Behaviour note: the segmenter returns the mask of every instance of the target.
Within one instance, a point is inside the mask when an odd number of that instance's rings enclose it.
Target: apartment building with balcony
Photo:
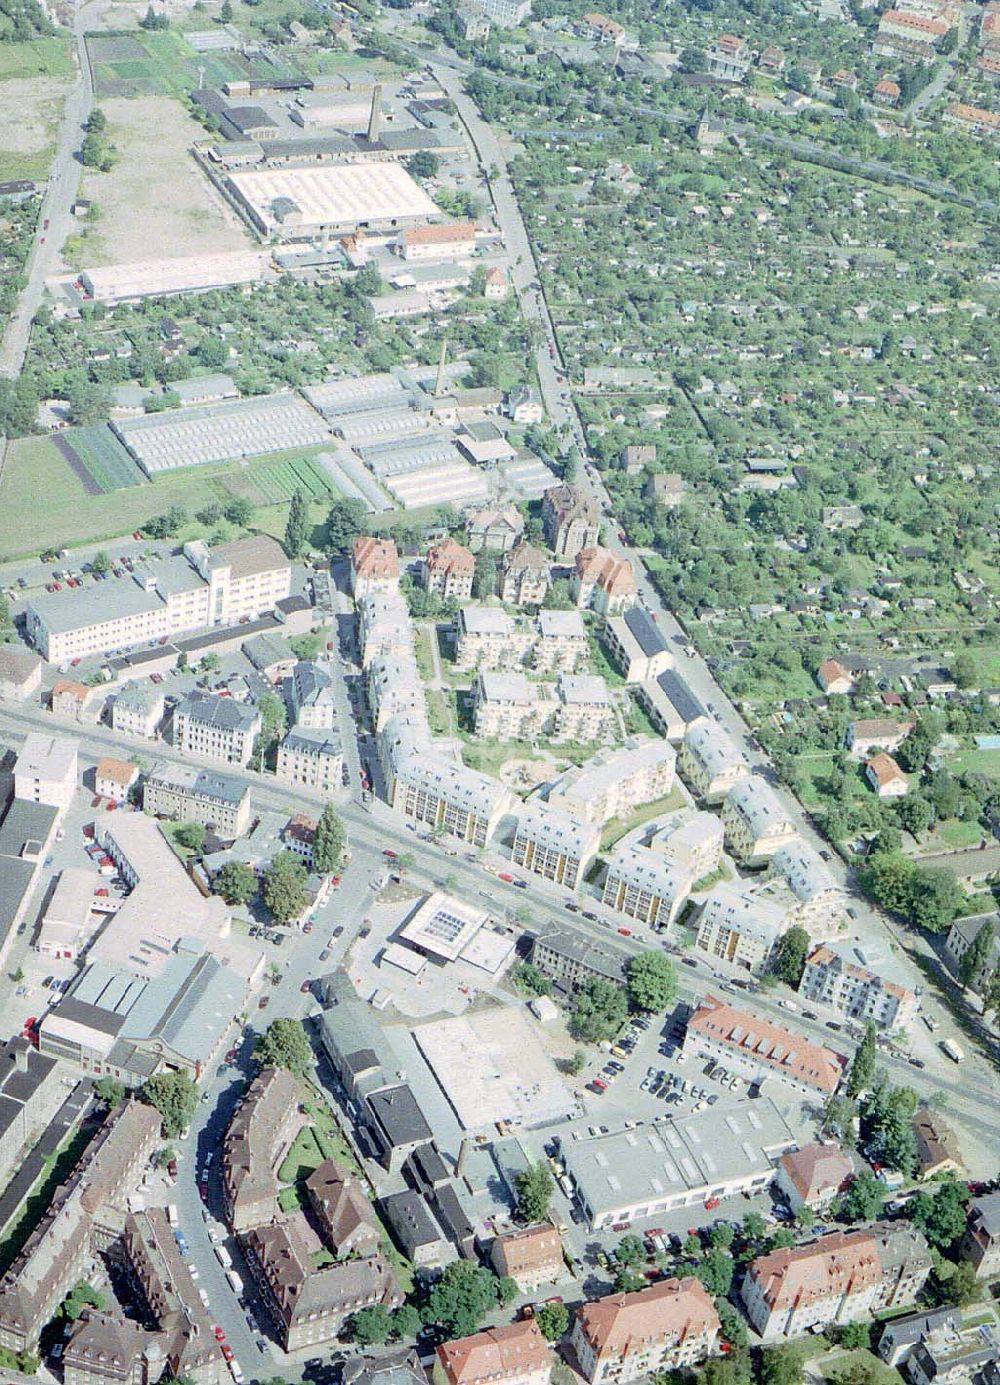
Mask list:
[[[722,884],[715,888],[703,905],[698,921],[697,946],[709,955],[743,968],[754,975],[761,975],[766,971],[778,940],[789,926],[786,909],[756,892],[741,890],[732,885]]]
[[[369,536],[358,536],[353,541],[351,553],[350,576],[351,591],[357,601],[374,592],[392,593],[398,591],[399,581],[399,565],[396,544],[392,539],[382,539]]]
[[[449,536],[430,548],[420,567],[421,581],[426,590],[446,601],[468,600],[471,596],[475,569],[475,559],[471,551]]]
[[[295,728],[286,735],[279,745],[277,753],[276,778],[285,782],[316,790],[330,796],[343,786],[344,758],[339,731]]]
[[[723,854],[724,836],[722,823],[716,815],[703,810],[679,809],[657,820],[647,842],[649,849],[667,856],[680,868],[689,872],[695,882],[711,874],[718,868]]]
[[[723,804],[723,822],[727,841],[734,854],[747,866],[763,864],[781,848],[797,837],[797,830],[789,812],[772,788],[761,777],[750,777],[742,780],[731,789]]]
[[[618,848],[609,860],[602,896],[603,903],[623,916],[662,930],[670,929],[689,896],[694,877],[666,856],[646,848],[626,845]]]
[[[576,555],[574,569],[570,579],[570,592],[578,608],[593,610],[606,617],[617,616],[638,601],[638,589],[631,561],[599,547],[582,548]]]
[[[893,979],[886,972],[896,970],[886,960],[874,970],[862,964],[852,943],[829,942],[814,949],[806,960],[798,990],[805,999],[829,1006],[847,1018],[863,1024],[870,1020],[879,1028],[887,1030],[906,1028],[916,1020],[917,998],[913,990]]]
[[[679,770],[694,794],[710,803],[719,802],[738,784],[750,776],[750,765],[729,734],[707,717],[700,717],[688,726],[681,744]]]
[[[512,852],[512,862],[530,872],[574,891],[581,882],[600,848],[600,828],[538,800],[527,802],[519,812]]]
[[[501,569],[499,585],[499,595],[505,604],[521,607],[541,605],[548,591],[551,579],[549,560],[538,548],[522,541],[505,553]]]
[[[614,818],[626,819],[639,807],[667,796],[673,790],[677,754],[667,741],[648,738],[642,740],[632,739],[621,748],[602,750],[582,765],[568,769],[552,784],[547,795],[547,802],[589,822],[602,824]]]
[[[604,624],[603,638],[614,661],[622,671],[628,684],[640,684],[654,680],[663,672],[673,666],[674,656],[664,636],[645,608],[636,603],[619,615],[611,616]]]
[[[111,713],[112,728],[117,732],[151,740],[156,738],[157,731],[164,717],[165,702],[164,695],[154,684],[138,681],[125,683],[113,699]]]
[[[788,912],[788,924],[802,926],[813,937],[824,936],[839,925],[847,905],[847,895],[817,850],[801,838],[797,837],[776,851],[771,859],[769,875],[787,887],[794,901]]]
[[[546,539],[551,549],[560,557],[574,559],[581,549],[599,547],[601,524],[600,513],[595,503],[580,491],[569,485],[560,485],[546,490],[542,498],[542,515]]]

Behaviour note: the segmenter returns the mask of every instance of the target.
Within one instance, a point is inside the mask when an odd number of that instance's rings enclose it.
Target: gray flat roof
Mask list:
[[[155,591],[145,591],[132,577],[116,579],[110,578],[104,582],[75,589],[64,588],[62,592],[39,595],[31,598],[27,605],[52,633],[63,633],[91,625],[151,611],[163,604],[163,598]]]
[[[667,669],[657,677],[656,682],[682,719],[687,723],[707,714],[703,706],[684,681],[675,671]]]
[[[648,657],[666,651],[669,647],[665,638],[644,607],[636,605],[624,612],[623,620],[639,646],[643,654]]]
[[[366,1099],[368,1107],[381,1132],[392,1147],[432,1140],[433,1134],[410,1087],[405,1083],[370,1094]]]
[[[234,805],[238,805],[249,792],[249,787],[235,777],[207,770],[173,764],[161,763],[153,767],[148,776],[148,782],[196,796]]]

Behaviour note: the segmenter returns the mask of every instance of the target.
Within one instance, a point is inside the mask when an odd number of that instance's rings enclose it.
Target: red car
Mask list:
[[[337,875],[331,876],[330,884],[332,888],[338,888],[341,883],[341,876]]]
[[[393,860],[398,859],[398,853],[391,849],[387,848],[382,851],[383,856]]]
[[[220,1342],[224,1342],[226,1337],[225,1330],[219,1325],[214,1325],[213,1330],[216,1341]]]
[[[168,1174],[172,1179],[176,1179],[178,1175],[178,1166],[176,1158],[168,1161],[167,1168]]]
[[[720,1199],[717,1197],[709,1197],[704,1204],[705,1210],[710,1211],[715,1210],[720,1204]]]
[[[499,872],[498,877],[502,882],[513,884],[514,882],[514,878],[511,874],[504,872]]]
[[[308,994],[311,990],[311,982],[308,978],[301,985],[300,989],[303,994]]]
[[[269,1006],[270,997],[265,995],[261,997],[258,1003],[258,1009],[263,1010]]]
[[[227,1362],[232,1360],[234,1356],[233,1348],[226,1343],[222,1343],[221,1346],[222,1353]]]
[[[630,929],[623,927],[619,927],[617,931],[622,935],[628,937],[632,936],[632,933]]]
[[[225,1061],[229,1063],[235,1063],[237,1056],[237,1050],[234,1048],[228,1050],[225,1056]]]
[[[22,1031],[22,1035],[27,1035],[37,1027],[38,1022],[37,1017],[30,1017],[25,1020]]]

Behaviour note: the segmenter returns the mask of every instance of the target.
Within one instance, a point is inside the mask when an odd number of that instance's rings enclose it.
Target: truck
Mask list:
[[[167,1209],[168,1219],[170,1226],[175,1229],[179,1226],[178,1210],[175,1204],[169,1204]]]
[[[954,1039],[949,1037],[940,1042],[940,1046],[942,1050],[950,1059],[956,1063],[960,1063],[965,1057],[964,1051],[961,1047]]]
[[[240,1275],[233,1269],[226,1270],[226,1278],[234,1292],[238,1295],[242,1295],[244,1286]]]
[[[232,1265],[232,1260],[230,1255],[225,1246],[218,1243],[215,1247],[215,1253],[221,1265],[227,1270],[231,1269]]]

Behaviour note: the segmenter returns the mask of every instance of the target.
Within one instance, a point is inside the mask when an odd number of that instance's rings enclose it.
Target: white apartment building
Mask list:
[[[795,903],[789,912],[789,924],[803,926],[814,938],[837,926],[842,917],[847,904],[847,898],[826,863],[815,849],[801,838],[796,838],[777,850],[771,860],[770,873],[784,881],[794,897]]]
[[[689,871],[695,883],[718,869],[723,854],[724,832],[721,821],[715,814],[702,810],[680,809],[659,819],[648,842],[648,849],[668,855],[678,866]]]
[[[589,650],[586,628],[579,611],[544,610],[539,612],[534,623],[535,638],[530,651],[530,662],[533,669],[540,672],[574,672],[588,658]]]
[[[252,755],[255,741],[261,730],[261,717],[255,708],[226,697],[193,691],[176,706],[173,717],[173,744],[188,754],[194,754],[242,766],[248,765]]]
[[[641,741],[632,740],[620,749],[600,751],[583,765],[566,770],[548,791],[547,802],[587,821],[602,824],[615,817],[625,819],[639,807],[668,795],[673,788],[676,764],[676,753],[671,745],[663,740],[646,739]]]
[[[380,539],[370,536],[360,536],[353,539],[350,574],[351,591],[357,601],[373,592],[389,593],[398,591],[399,581],[398,553],[395,542],[391,539]]]
[[[574,891],[587,872],[600,847],[600,828],[545,803],[537,800],[527,803],[519,813],[512,854],[512,863]]]
[[[531,15],[531,0],[470,0],[471,7],[481,12],[493,23],[503,27],[515,27],[525,22]]]
[[[610,1382],[621,1385],[665,1371],[694,1367],[714,1352],[722,1327],[712,1300],[696,1276],[681,1280],[668,1278],[638,1292],[615,1294],[581,1306],[574,1322],[571,1340],[583,1376],[594,1385]]]
[[[789,926],[786,909],[752,891],[742,892],[730,884],[716,887],[702,908],[698,923],[697,946],[710,955],[744,968],[755,976],[765,972],[777,941]]]
[[[610,618],[605,622],[604,639],[613,658],[622,671],[628,683],[641,683],[653,680],[667,669],[673,667],[674,659],[667,641],[644,607],[636,604],[622,615]]]
[[[576,675],[562,674],[557,681],[557,695],[559,702],[552,737],[553,741],[567,740],[586,742],[611,738],[615,733],[617,724],[611,694],[604,679],[596,675]]]
[[[531,682],[520,671],[502,672],[487,670],[478,673],[474,687],[474,725],[477,736],[497,740],[531,740],[542,733],[546,726],[554,720],[555,704],[550,689]]]
[[[602,897],[604,904],[626,917],[659,929],[667,929],[673,924],[690,893],[695,877],[665,856],[642,847],[627,846],[618,849],[610,859]]]
[[[314,662],[299,661],[295,665],[288,683],[288,699],[294,724],[299,728],[329,730],[337,725],[337,710],[330,675]]]
[[[335,731],[297,727],[288,733],[278,747],[275,777],[286,782],[313,789],[329,795],[340,789],[343,784],[344,758],[339,734]]]
[[[503,610],[487,607],[468,606],[460,609],[455,621],[456,667],[461,670],[509,668],[523,663],[535,639],[535,631],[528,625],[520,623]]]
[[[376,731],[380,732],[389,721],[399,716],[426,719],[426,696],[412,649],[377,657],[367,667],[366,692]]]
[[[17,799],[45,804],[64,812],[70,805],[78,783],[78,761],[79,743],[76,739],[29,731],[18,754],[14,770],[14,792]]]
[[[382,655],[396,654],[413,648],[413,636],[408,607],[402,594],[397,591],[388,592],[372,591],[358,601],[359,637],[362,667],[366,669],[372,660]]]
[[[448,761],[428,749],[424,753],[400,755],[394,766],[391,787],[393,808],[408,818],[438,829],[478,847],[487,845],[501,819],[513,803],[512,795],[501,783],[466,767]]]
[[[499,593],[502,601],[519,607],[540,605],[545,598],[550,582],[550,568],[548,559],[541,551],[526,543],[521,542],[504,554]]]
[[[147,739],[155,739],[158,728],[163,719],[165,703],[164,694],[153,684],[137,681],[124,684],[115,697],[111,708],[112,726],[115,731]]]
[[[143,807],[145,812],[154,816],[201,823],[212,828],[220,838],[232,840],[244,834],[250,825],[251,806],[250,791],[242,782],[230,776],[186,766],[161,763],[153,766],[143,784]]]
[[[734,853],[746,866],[764,862],[796,837],[797,831],[788,811],[771,788],[761,777],[742,779],[728,794],[723,805],[723,821],[726,837]]]
[[[36,597],[25,606],[28,635],[43,657],[53,662],[117,651],[219,625],[234,625],[268,612],[291,593],[291,566],[277,542],[267,536],[255,536],[211,549],[198,540],[185,545],[183,553],[137,568],[129,577]]]
[[[911,989],[885,975],[886,970],[894,970],[892,963],[885,959],[874,970],[862,964],[865,953],[858,943],[829,943],[814,949],[806,960],[799,991],[805,999],[830,1006],[846,1017],[863,1024],[870,1020],[880,1028],[888,1030],[906,1028],[916,1020],[917,997]]]
[[[731,737],[719,726],[706,717],[693,721],[687,729],[682,742],[679,766],[682,775],[694,793],[708,802],[717,802],[725,797],[733,787],[749,776],[750,766]]]

